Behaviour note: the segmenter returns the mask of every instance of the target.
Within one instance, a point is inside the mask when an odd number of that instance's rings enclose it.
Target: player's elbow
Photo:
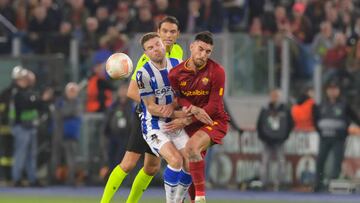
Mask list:
[[[210,117],[212,118],[218,114],[219,114],[219,108],[216,106],[211,107],[206,109],[205,110]]]

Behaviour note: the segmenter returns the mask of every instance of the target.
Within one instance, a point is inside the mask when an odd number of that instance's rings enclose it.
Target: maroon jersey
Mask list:
[[[225,73],[223,67],[209,58],[205,66],[195,72],[186,66],[188,60],[180,64],[171,70],[168,76],[172,87],[178,99],[179,106],[187,106],[194,105],[203,108],[214,121],[225,123],[230,119],[224,109],[223,97],[225,81]],[[185,128],[187,131],[191,129],[198,128],[205,125],[198,121],[193,123]]]

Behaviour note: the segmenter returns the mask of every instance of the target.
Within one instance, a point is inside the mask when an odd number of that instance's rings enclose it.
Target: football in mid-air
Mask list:
[[[132,61],[128,55],[123,53],[114,53],[107,59],[105,67],[107,75],[112,79],[121,79],[128,78],[132,73],[133,69],[133,65]]]

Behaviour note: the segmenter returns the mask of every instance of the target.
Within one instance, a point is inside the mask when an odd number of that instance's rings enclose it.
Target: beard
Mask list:
[[[156,63],[162,63],[164,58],[159,58],[157,57],[152,60],[152,61]]]
[[[156,63],[162,63],[164,59],[164,55],[156,55],[158,56],[154,56],[151,60]]]
[[[162,62],[164,60],[165,54],[165,53],[158,52],[154,54],[152,61],[158,63]]]
[[[203,66],[204,65],[206,61],[205,61],[201,59],[194,59],[196,60],[192,60],[194,61],[194,65],[198,68]]]

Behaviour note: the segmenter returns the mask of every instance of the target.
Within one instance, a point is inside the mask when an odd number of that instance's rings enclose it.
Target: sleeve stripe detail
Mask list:
[[[220,88],[219,93],[220,96],[223,96],[223,88]]]

